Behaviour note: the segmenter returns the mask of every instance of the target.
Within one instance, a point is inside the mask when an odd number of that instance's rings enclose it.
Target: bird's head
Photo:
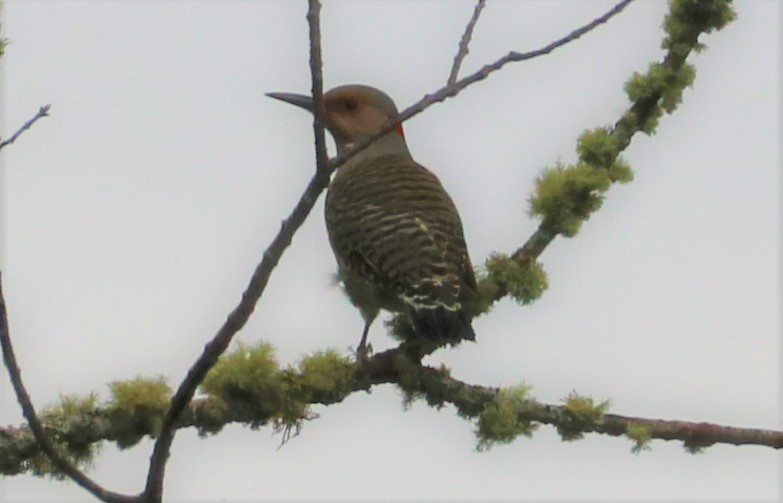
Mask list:
[[[326,129],[330,132],[335,139],[339,151],[350,149],[353,145],[377,134],[392,121],[398,117],[398,111],[394,102],[387,94],[373,87],[362,85],[344,85],[330,90],[324,94],[323,101],[324,110],[322,115]],[[312,97],[304,95],[289,93],[268,93],[267,96],[298,106],[312,112],[314,107]],[[404,140],[402,125],[389,134]]]

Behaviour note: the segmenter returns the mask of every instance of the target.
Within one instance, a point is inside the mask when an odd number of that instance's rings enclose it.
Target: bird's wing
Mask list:
[[[332,245],[340,263],[352,273],[366,277],[380,288],[393,292],[408,303],[420,307],[443,307],[449,310],[459,310],[462,302],[471,298],[475,290],[475,281],[463,235],[461,222],[455,206],[435,176],[421,166],[408,162],[392,162],[385,164],[376,162],[364,169],[354,169],[350,176],[336,177],[331,187],[327,200],[327,224]]]

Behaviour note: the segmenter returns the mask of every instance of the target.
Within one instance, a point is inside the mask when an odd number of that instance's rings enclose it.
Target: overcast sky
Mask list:
[[[270,91],[308,92],[306,1],[97,2],[5,0],[3,32],[11,41],[4,59],[4,138],[48,102],[52,113],[2,153],[2,271],[12,333],[27,386],[37,406],[56,401],[59,393],[106,394],[109,381],[164,374],[176,385],[239,298],[255,266],[314,171],[310,116],[262,95]],[[679,111],[663,119],[655,137],[637,137],[623,155],[637,173],[633,184],[611,188],[604,206],[573,240],[558,238],[542,256],[551,287],[536,304],[522,308],[505,299],[490,315],[476,320],[477,343],[435,353],[427,362],[448,364],[458,379],[497,387],[527,382],[539,400],[556,404],[572,390],[611,401],[613,413],[779,429],[778,247],[780,12],[775,0],[737,2],[737,22],[704,39],[709,50],[692,58],[698,74]],[[474,426],[447,407],[437,412],[418,402],[405,412],[397,389],[384,385],[327,408],[283,449],[269,431],[233,426],[203,441],[191,429],[178,432],[167,471],[166,500],[478,500],[774,500],[780,497],[781,455],[768,448],[716,446],[697,456],[686,454],[679,443],[654,441],[652,451],[633,456],[629,440],[594,435],[564,444],[550,426],[487,453],[475,453]],[[659,59],[665,2],[641,0],[605,26],[549,56],[511,66],[405,124],[413,157],[437,173],[460,209],[473,262],[480,265],[491,251],[514,252],[538,225],[525,212],[533,181],[547,164],[574,161],[575,140],[584,129],[614,123],[628,104],[621,88],[630,74]],[[325,1],[322,14],[325,87],[361,82],[384,89],[403,108],[444,83],[473,1]],[[274,273],[255,314],[237,338],[247,343],[271,341],[284,365],[328,346],[345,352],[360,339],[362,318],[329,281],[335,266],[324,229],[322,198]],[[544,45],[608,10],[614,1],[490,1],[476,29],[465,71],[472,71],[512,50],[526,51]],[[125,452],[107,444],[90,474],[112,490],[136,493],[143,485],[152,443],[145,441]],[[0,497],[8,501],[85,501],[86,493],[71,484],[21,476],[0,480]],[[0,378],[0,425],[23,422],[6,378]],[[393,345],[379,322],[369,336],[377,352]]]

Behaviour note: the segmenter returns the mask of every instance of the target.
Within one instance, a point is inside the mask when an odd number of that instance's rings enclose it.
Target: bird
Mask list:
[[[462,222],[456,206],[436,175],[414,160],[407,145],[403,128],[399,125],[338,167],[328,187],[325,203],[325,219],[329,240],[337,262],[338,276],[349,299],[360,311],[365,323],[357,352],[365,350],[369,329],[381,309],[407,316],[416,336],[441,345],[476,340],[468,305],[476,296],[476,282],[465,240]],[[346,154],[363,141],[379,133],[400,115],[393,100],[381,90],[365,85],[352,84],[333,88],[323,95],[322,121],[335,141],[338,155]],[[268,96],[313,112],[315,103],[310,95],[273,92]]]

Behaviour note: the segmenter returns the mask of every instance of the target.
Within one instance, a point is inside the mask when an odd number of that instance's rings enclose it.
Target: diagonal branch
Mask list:
[[[379,138],[390,132],[402,123],[419,114],[434,104],[455,96],[467,87],[479,81],[483,80],[509,63],[524,61],[546,55],[563,46],[576,40],[622,12],[633,0],[623,0],[601,16],[565,36],[538,49],[523,53],[513,51],[493,63],[489,64],[472,74],[459,80],[452,85],[448,85],[430,94],[426,95],[419,101],[402,111],[396,120],[392,121],[378,133],[364,141],[357,144],[353,149],[330,160],[330,171],[335,170],[349,159],[365,149]]]
[[[307,17],[309,29],[310,51],[311,93],[313,100],[313,114],[314,118],[313,125],[316,155],[316,170],[322,177],[323,184],[328,184],[329,177],[328,162],[325,141],[325,132],[323,124],[323,89],[322,66],[320,20],[320,12],[321,6],[319,0],[309,0],[309,7]]]
[[[655,112],[662,95],[660,92],[634,102],[631,106],[615,124],[610,133],[617,141],[618,153],[627,148],[635,134],[644,130],[644,126]],[[546,223],[542,223],[527,240],[522,247],[515,251],[511,258],[521,263],[533,262],[555,238],[558,234],[546,228]],[[669,69],[673,72],[680,70],[686,63],[686,58],[697,45],[698,41],[698,32],[695,32],[691,38],[677,45],[677,50],[670,50],[663,59],[662,66]]]
[[[41,106],[38,111],[31,119],[26,122],[8,139],[0,142],[0,150],[9,145],[15,142],[22,133],[30,128],[35,122],[44,117],[48,117],[50,115],[48,113],[52,105],[46,104],[48,105]]]
[[[266,287],[273,270],[277,265],[284,251],[291,243],[293,236],[308,216],[320,194],[326,187],[320,176],[316,174],[312,178],[289,217],[283,222],[280,230],[264,253],[263,258],[255,270],[241,299],[212,340],[206,345],[203,352],[188,372],[172,399],[170,407],[163,419],[161,433],[154,447],[148,477],[146,492],[152,489],[161,494],[166,459],[174,436],[173,428],[201,382],[228,346],[235,334],[245,325]]]
[[[46,434],[24,385],[11,342],[6,308],[2,290],[1,273],[0,274],[0,344],[2,348],[4,362],[9,374],[14,390],[30,429],[41,449],[58,469],[98,499],[108,503],[126,502],[135,501],[134,497],[108,491],[90,478],[58,452]],[[27,123],[32,124],[33,120]]]
[[[458,52],[455,56],[451,71],[447,81],[447,85],[454,85],[456,82],[462,62],[469,52],[469,44],[472,37],[472,34],[481,12],[485,6],[487,0],[478,0],[471,18],[466,26],[465,30],[459,44]]]
[[[202,354],[190,369],[172,398],[170,406],[163,418],[160,435],[154,446],[144,495],[150,501],[161,502],[166,464],[176,430],[176,425],[198,386],[226,349],[234,336],[246,323],[264,291],[270,276],[285,250],[290,244],[294,234],[304,222],[322,191],[326,188],[329,180],[329,173],[327,169],[324,129],[320,119],[322,88],[319,13],[321,4],[316,0],[310,0],[307,18],[310,29],[310,60],[313,94],[316,101],[314,128],[317,163],[317,170],[290,216],[284,221],[278,234],[264,253],[262,261],[257,267],[238,305],[231,313],[216,335],[206,346]]]

